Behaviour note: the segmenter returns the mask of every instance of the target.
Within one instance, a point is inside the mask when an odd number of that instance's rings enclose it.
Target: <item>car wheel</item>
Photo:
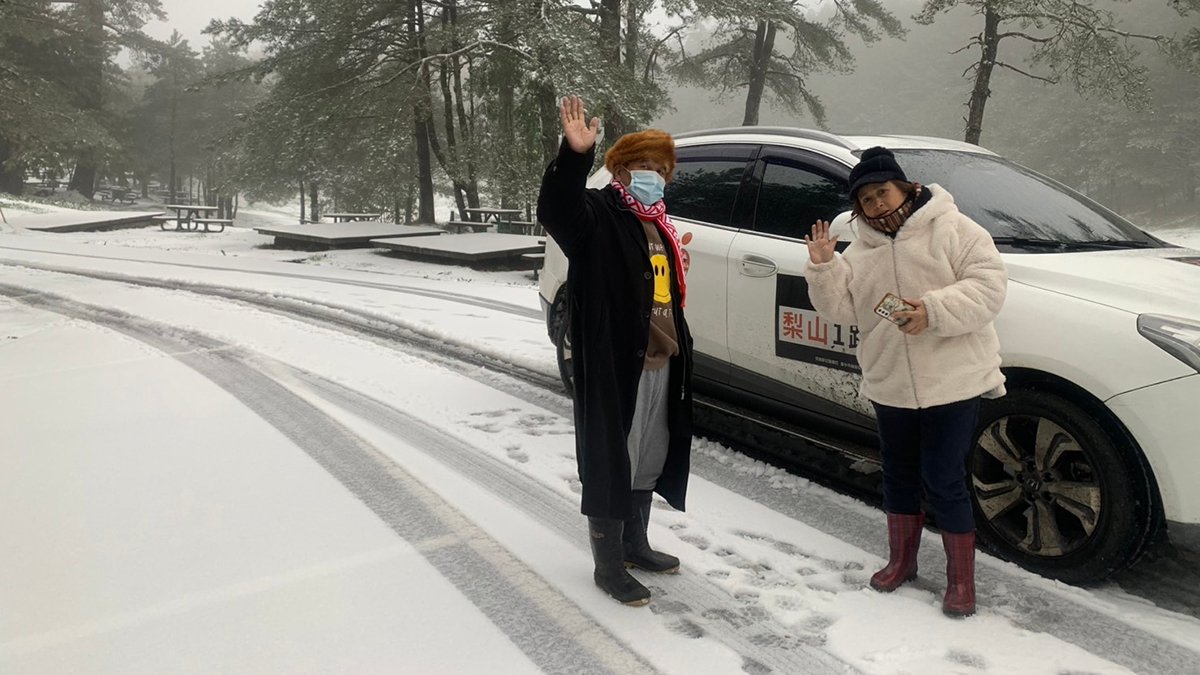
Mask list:
[[[567,394],[574,397],[572,354],[570,341],[569,318],[569,312],[565,302],[560,302],[556,320],[554,340],[560,377],[562,381]]]
[[[967,464],[980,542],[998,555],[1035,572],[1073,583],[1095,582],[1132,563],[1152,529],[1153,514],[1150,481],[1134,449],[1116,439],[1092,414],[1065,398],[1043,391],[1017,390],[1002,398],[983,402],[976,444]]]

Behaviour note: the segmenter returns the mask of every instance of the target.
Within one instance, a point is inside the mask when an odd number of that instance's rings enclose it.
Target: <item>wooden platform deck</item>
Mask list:
[[[25,229],[46,232],[62,232],[95,231],[143,227],[156,225],[155,216],[162,215],[159,211],[144,212],[122,211],[64,211],[39,214],[8,214],[8,220],[11,225]]]
[[[414,239],[396,238],[380,238],[372,241],[372,245],[419,258],[444,262],[458,262],[473,266],[486,266],[505,265],[520,268],[528,267],[532,261],[522,259],[522,254],[543,252],[545,247],[545,237],[487,232]]]
[[[283,247],[313,249],[358,248],[368,248],[373,247],[372,240],[383,238],[436,237],[445,233],[439,228],[427,226],[402,225],[374,222],[344,222],[262,227],[254,228],[257,233],[275,237],[275,245]]]

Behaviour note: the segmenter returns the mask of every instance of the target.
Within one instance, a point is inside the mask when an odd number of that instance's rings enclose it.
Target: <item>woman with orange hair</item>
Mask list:
[[[560,111],[564,137],[557,157],[545,171],[538,202],[538,219],[569,259],[567,286],[575,393],[576,457],[582,488],[582,513],[588,517],[596,584],[616,600],[631,605],[647,604],[651,592],[626,570],[629,566],[653,572],[677,573],[680,560],[650,548],[646,535],[654,491],[675,508],[683,511],[690,463],[692,340],[684,315],[685,286],[680,245],[662,198],[676,161],[673,138],[660,130],[647,130],[622,136],[606,154],[605,163],[613,178],[603,189],[586,189],[587,176],[592,166],[599,119],[588,120],[579,97],[564,98]]]

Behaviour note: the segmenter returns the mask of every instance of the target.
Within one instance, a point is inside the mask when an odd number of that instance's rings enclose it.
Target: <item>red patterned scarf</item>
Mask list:
[[[654,222],[662,240],[671,247],[680,297],[680,306],[685,307],[686,293],[685,272],[680,241],[678,233],[666,212],[665,202],[661,200],[650,206],[646,206],[635,199],[617,179],[613,178],[610,183],[623,202],[639,219],[650,222]]]

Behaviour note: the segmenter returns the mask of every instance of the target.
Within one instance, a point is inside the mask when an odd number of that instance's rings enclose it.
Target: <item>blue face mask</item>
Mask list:
[[[662,200],[665,186],[665,179],[655,171],[643,170],[629,170],[631,179],[627,188],[630,193],[637,201],[646,206],[650,206]]]

